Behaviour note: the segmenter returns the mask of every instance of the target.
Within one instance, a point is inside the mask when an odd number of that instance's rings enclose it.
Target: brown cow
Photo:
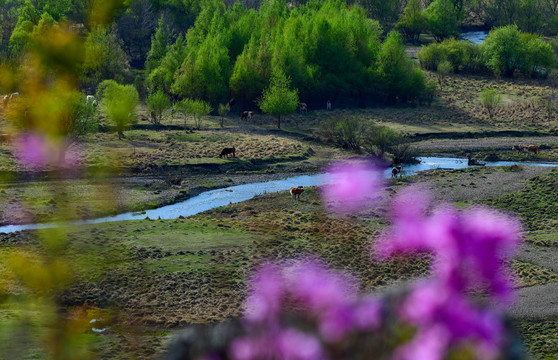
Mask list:
[[[530,152],[537,154],[538,150],[538,146],[530,144],[521,144],[517,145],[514,145],[513,149],[518,151],[518,153],[525,152],[525,153]]]
[[[232,153],[232,157],[236,157],[235,154],[236,149],[233,147],[231,148],[224,148],[221,152],[219,156],[219,158],[224,158],[222,157],[228,158]]]
[[[530,144],[522,144],[524,153],[525,152],[531,152],[535,154],[537,154],[538,150],[538,146]]]
[[[397,178],[397,174],[399,174],[400,178],[402,177],[402,166],[396,166],[392,168],[392,176],[393,178]]]
[[[252,120],[254,115],[254,112],[250,111],[243,111],[240,118],[242,120]]]
[[[12,135],[10,134],[0,134],[0,144],[7,143],[5,144],[10,144],[12,140]]]
[[[300,199],[300,195],[304,192],[303,186],[298,186],[298,188],[292,187],[291,186],[290,192],[291,196],[296,200],[298,195],[298,199]]]
[[[304,113],[306,114],[307,112],[307,108],[308,108],[306,103],[300,103],[299,106],[299,110],[301,114]]]

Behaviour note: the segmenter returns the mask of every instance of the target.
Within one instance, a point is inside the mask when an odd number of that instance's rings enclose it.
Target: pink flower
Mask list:
[[[345,306],[351,302],[354,298],[353,288],[355,288],[354,281],[350,278],[339,273],[335,273],[329,270],[317,263],[312,261],[299,262],[292,266],[285,269],[284,272],[287,283],[287,288],[293,298],[307,306],[314,312],[326,311]]]
[[[39,169],[43,169],[49,165],[52,147],[50,145],[47,138],[43,135],[31,133],[24,133],[15,141],[15,155],[19,163],[28,168]]]
[[[276,359],[293,360],[316,360],[325,359],[320,342],[313,336],[304,333],[294,329],[287,329],[282,331],[278,337],[277,342],[278,349]]]
[[[279,314],[281,308],[284,289],[284,282],[280,270],[271,264],[266,264],[261,267],[253,280],[252,286],[253,290],[246,302],[246,317],[249,322],[258,323],[273,321]]]
[[[333,211],[340,215],[345,215],[360,211],[364,208],[369,200],[377,196],[382,187],[383,181],[381,172],[377,167],[370,163],[349,163],[345,164],[336,164],[331,167],[326,176],[326,181],[327,185],[323,187],[322,194],[324,201],[333,207]]]

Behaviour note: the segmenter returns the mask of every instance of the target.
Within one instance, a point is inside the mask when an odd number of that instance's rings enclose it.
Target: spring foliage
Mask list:
[[[160,65],[152,69],[147,76],[151,89],[161,89],[178,97],[204,100],[215,106],[228,100],[231,95],[246,109],[251,109],[269,85],[272,69],[280,68],[292,82],[292,87],[298,90],[300,99],[308,103],[316,102],[321,104],[327,99],[333,99],[342,104],[364,105],[375,102],[395,99],[405,101],[416,99],[424,84],[418,70],[408,60],[398,40],[392,56],[381,56],[382,44],[380,40],[381,30],[379,22],[367,18],[365,10],[358,6],[347,7],[344,2],[336,0],[312,1],[291,10],[284,1],[278,0],[263,3],[258,10],[244,8],[240,2],[229,8],[218,0],[211,0],[205,4],[194,25],[183,38],[179,37],[160,61]],[[388,77],[403,68],[410,71],[403,72],[397,79]],[[407,85],[411,83],[417,86],[411,91]],[[392,64],[397,68],[391,69]]]

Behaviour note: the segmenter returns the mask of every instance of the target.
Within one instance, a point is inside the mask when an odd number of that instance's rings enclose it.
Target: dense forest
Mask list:
[[[92,94],[103,80],[111,79],[124,84],[134,84],[142,98],[156,94],[169,100],[192,99],[207,102],[214,109],[234,98],[242,109],[256,109],[258,101],[269,84],[271,74],[277,70],[284,74],[288,85],[297,90],[299,100],[322,108],[328,99],[340,106],[365,106],[376,103],[425,102],[432,98],[435,86],[430,84],[418,64],[406,56],[404,41],[417,42],[421,33],[429,33],[440,43],[422,51],[421,64],[423,68],[451,72],[467,71],[478,72],[492,71],[496,75],[512,76],[515,69],[534,77],[539,69],[550,69],[554,63],[553,46],[542,40],[541,35],[555,35],[558,24],[558,1],[548,0],[518,1],[478,0],[474,1],[452,0],[348,0],[307,1],[261,0],[125,0],[108,2],[105,11],[113,14],[111,24],[102,23],[89,15],[89,9],[99,0],[1,0],[0,5],[0,57],[13,64],[20,63],[29,44],[49,27],[69,24],[84,37],[85,49],[80,71],[80,86]],[[459,35],[463,27],[493,28],[512,24],[505,35],[502,31],[483,47],[447,41]],[[529,64],[501,64],[503,58],[525,57],[526,52],[531,54]],[[515,49],[501,49],[500,44],[515,43]],[[6,92],[18,89],[1,89]]]

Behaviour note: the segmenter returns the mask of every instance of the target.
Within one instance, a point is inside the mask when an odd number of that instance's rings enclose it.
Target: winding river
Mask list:
[[[9,225],[0,227],[0,233],[10,233],[18,231],[51,228],[63,226],[74,226],[130,220],[139,220],[147,218],[154,219],[174,219],[180,216],[186,217],[229,204],[242,202],[262,194],[288,190],[293,186],[317,186],[326,185],[326,181],[335,184],[336,178],[327,177],[321,174],[290,177],[286,179],[240,185],[208,191],[202,193],[185,201],[142,212],[130,212],[103,218],[62,223],[45,223],[22,225]],[[410,176],[422,171],[436,169],[461,169],[470,167],[466,159],[454,158],[422,157],[419,164],[407,165],[403,167],[403,176]],[[558,167],[558,164],[536,163],[528,162],[497,161],[499,162],[486,162],[486,166],[507,166],[516,165],[531,166]],[[391,169],[385,169],[384,178],[389,178],[391,174]]]

